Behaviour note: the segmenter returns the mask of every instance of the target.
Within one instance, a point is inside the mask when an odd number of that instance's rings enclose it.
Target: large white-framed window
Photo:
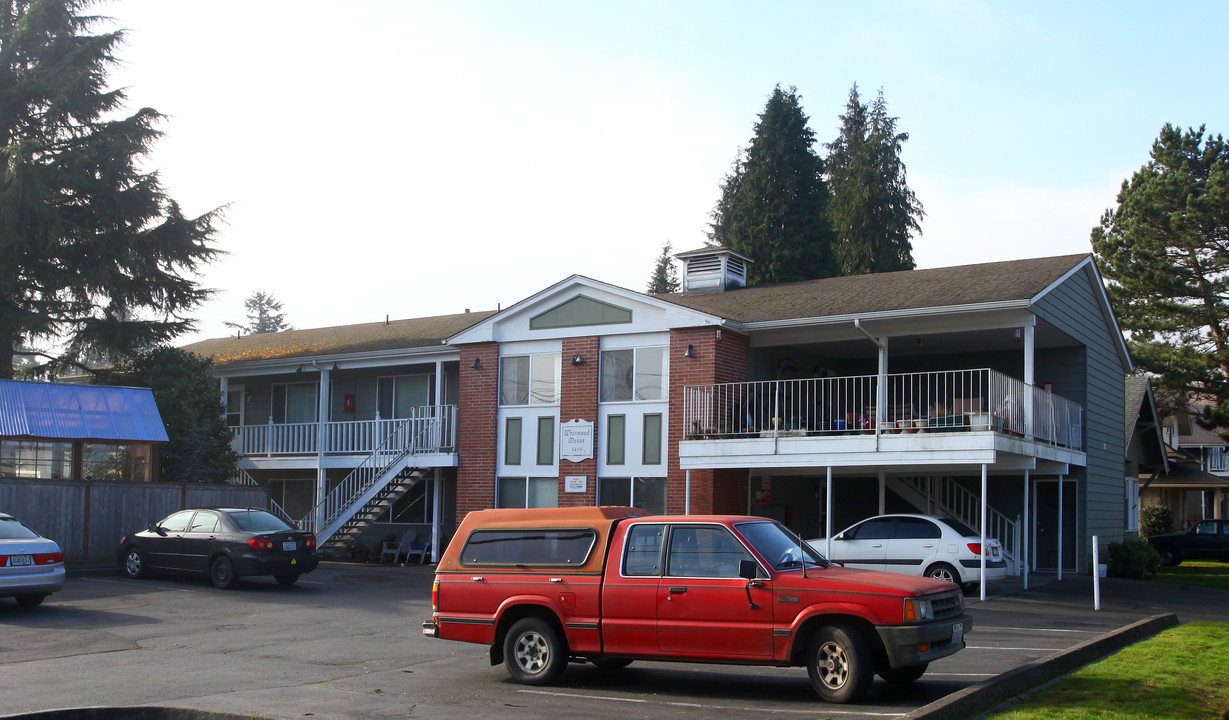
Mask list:
[[[501,477],[497,479],[496,496],[496,508],[541,508],[558,506],[558,477]]]
[[[299,382],[297,383],[276,383],[272,385],[272,419],[275,424],[304,423],[318,422],[318,382]]]
[[[246,389],[243,384],[233,384],[228,386],[226,396],[226,420],[228,427],[242,426],[245,422],[245,403]]]
[[[613,478],[601,477],[598,483],[598,505],[634,506],[642,508],[653,514],[666,514],[666,497],[667,477],[635,477]]]
[[[660,401],[667,398],[669,378],[668,348],[664,346],[602,350],[601,358],[599,401],[604,402]]]
[[[561,379],[561,355],[556,353],[500,357],[500,405],[505,406],[528,405],[553,405],[559,403]]]
[[[387,376],[377,378],[377,410],[381,419],[394,419],[412,417],[414,407],[434,405],[432,374],[412,374],[411,375]]]

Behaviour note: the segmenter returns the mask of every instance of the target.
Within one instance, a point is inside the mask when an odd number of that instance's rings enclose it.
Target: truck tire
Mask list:
[[[540,618],[528,617],[515,622],[509,630],[504,641],[504,661],[511,678],[518,683],[530,685],[546,685],[554,681],[563,671],[567,663],[567,653],[565,645],[554,625]]]
[[[824,701],[836,703],[848,703],[860,699],[868,690],[873,680],[874,668],[871,650],[865,638],[854,628],[844,623],[822,626],[813,637],[808,656],[808,673],[814,689]]]
[[[1182,559],[1176,548],[1169,546],[1164,546],[1159,549],[1160,561],[1161,565],[1172,566],[1181,565]]]
[[[928,668],[928,664],[922,664],[900,668],[891,668],[889,667],[881,669],[878,674],[888,683],[894,685],[908,685],[920,679]]]

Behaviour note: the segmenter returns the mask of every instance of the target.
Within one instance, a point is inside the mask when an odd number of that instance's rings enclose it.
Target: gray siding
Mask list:
[[[210,506],[268,507],[268,492],[262,487],[173,483],[120,483],[11,479],[0,479],[0,509],[19,518],[38,532],[60,544],[68,564],[108,565],[118,563],[116,554],[120,538],[185,507]]]
[[[1085,510],[1078,523],[1079,541],[1077,558],[1082,570],[1090,551],[1090,537],[1097,534],[1103,544],[1123,540],[1125,375],[1128,370],[1119,353],[1120,338],[1112,318],[1106,314],[1095,273],[1086,267],[1051,292],[1033,307],[1036,314],[1065,332],[1084,347],[1079,350],[1072,349],[1069,359],[1056,352],[1052,366],[1047,360],[1045,371],[1053,374],[1056,392],[1084,405],[1084,435],[1088,464],[1080,485],[1078,505]],[[1038,382],[1050,381],[1039,374]]]

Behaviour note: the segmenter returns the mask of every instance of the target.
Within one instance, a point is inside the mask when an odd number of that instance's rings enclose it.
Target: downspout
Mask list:
[[[879,440],[882,429],[882,424],[886,419],[886,390],[888,358],[887,353],[887,340],[875,337],[862,326],[859,318],[854,318],[853,327],[866,336],[878,349],[878,375],[876,392],[875,451],[879,451]]]
[[[319,366],[316,360],[312,360],[311,365],[320,372],[318,405],[317,450],[317,505],[321,509],[315,521],[315,532],[321,532],[323,523],[325,510],[322,504],[328,495],[326,473],[324,465],[324,456],[329,405],[329,370]]]

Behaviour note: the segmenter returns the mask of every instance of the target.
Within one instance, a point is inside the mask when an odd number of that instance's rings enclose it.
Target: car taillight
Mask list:
[[[975,555],[982,555],[982,548],[981,543],[969,543],[968,546],[969,550]]]
[[[274,547],[274,543],[268,539],[260,538],[250,538],[247,543],[253,548],[259,550],[272,550]]]
[[[305,547],[308,549],[314,549],[316,546],[316,540],[315,536],[309,536],[305,542]]]
[[[432,608],[433,612],[438,612],[439,607],[439,603],[438,599],[439,595],[439,582],[437,580],[433,582],[431,598],[432,602]]]
[[[8,556],[2,555],[0,555],[0,567],[5,567],[8,563]]]
[[[36,565],[50,565],[63,562],[63,552],[57,552],[55,553],[51,553],[37,554],[33,555],[33,560]]]

